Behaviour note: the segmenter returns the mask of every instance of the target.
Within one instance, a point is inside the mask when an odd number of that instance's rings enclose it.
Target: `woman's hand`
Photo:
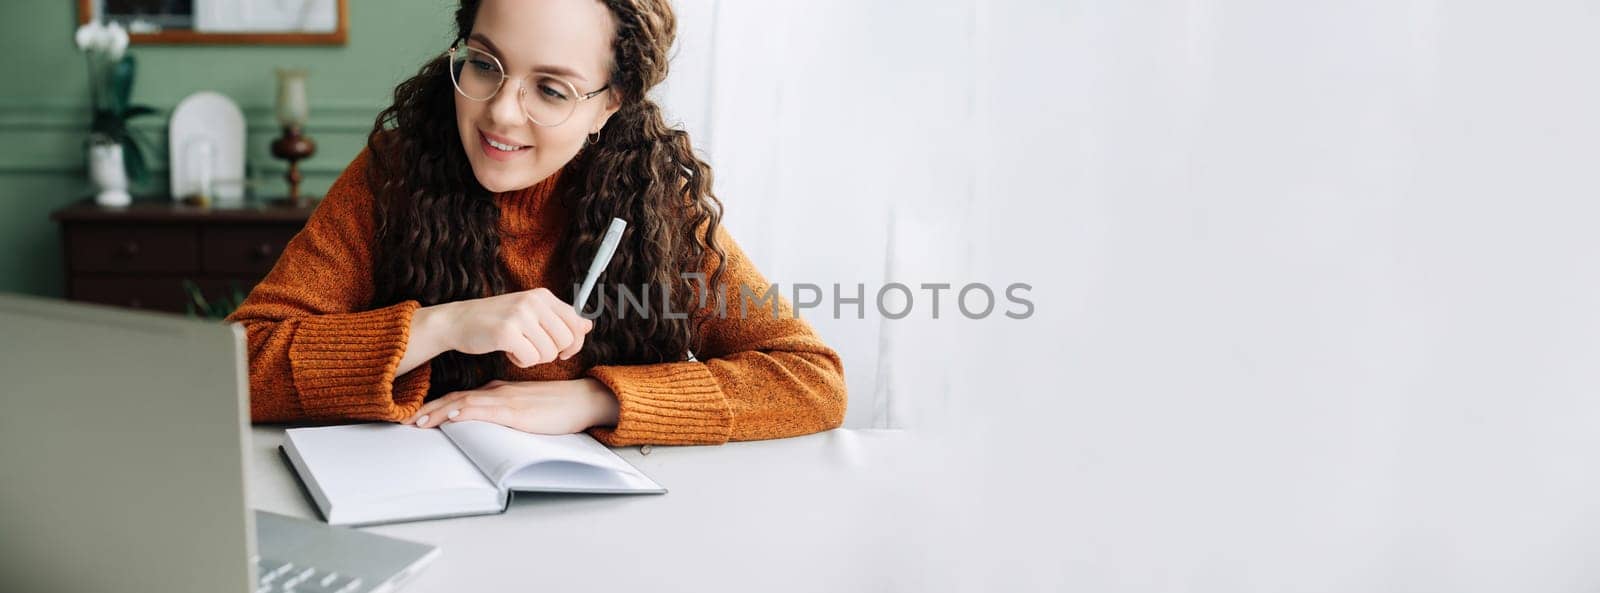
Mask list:
[[[509,382],[495,379],[478,389],[453,392],[425,404],[405,423],[425,428],[435,427],[445,422],[476,420],[492,422],[527,432],[543,434],[571,434],[596,426],[616,425],[619,409],[618,399],[605,384],[592,377],[566,381],[533,381]]]
[[[558,298],[549,289],[541,288],[420,308],[413,313],[407,347],[396,374],[402,375],[445,351],[453,350],[469,354],[482,354],[503,350],[512,364],[524,368],[560,359],[565,360],[581,351],[587,334],[593,327],[593,322],[581,316],[574,307]]]

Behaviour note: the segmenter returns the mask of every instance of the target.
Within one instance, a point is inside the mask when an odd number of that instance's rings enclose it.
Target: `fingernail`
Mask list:
[[[452,409],[447,415],[447,419],[453,419],[457,417],[460,413],[459,409]]]
[[[415,424],[419,427],[424,426],[427,422],[429,418],[429,415],[421,415],[417,420]]]

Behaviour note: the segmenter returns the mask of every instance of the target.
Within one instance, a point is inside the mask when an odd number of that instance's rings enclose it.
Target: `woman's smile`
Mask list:
[[[490,134],[479,129],[480,147],[485,155],[498,161],[508,161],[520,156],[533,146],[520,144],[506,137]]]

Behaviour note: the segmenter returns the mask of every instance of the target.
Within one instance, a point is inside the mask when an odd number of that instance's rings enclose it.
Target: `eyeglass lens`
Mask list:
[[[526,116],[537,124],[545,126],[555,126],[565,122],[575,110],[578,100],[577,92],[573,86],[561,78],[545,74],[534,74],[519,93],[519,103]],[[493,97],[508,79],[499,60],[487,52],[466,46],[457,46],[451,53],[450,71],[455,88],[464,96],[472,100],[485,101]]]

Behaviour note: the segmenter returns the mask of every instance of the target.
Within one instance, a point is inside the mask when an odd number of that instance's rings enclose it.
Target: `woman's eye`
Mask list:
[[[492,63],[485,60],[474,59],[471,62],[474,68],[482,72],[491,72],[497,70],[496,66]]]
[[[563,101],[568,99],[567,95],[556,88],[548,85],[540,85],[540,92],[548,98],[555,100],[561,100]]]

